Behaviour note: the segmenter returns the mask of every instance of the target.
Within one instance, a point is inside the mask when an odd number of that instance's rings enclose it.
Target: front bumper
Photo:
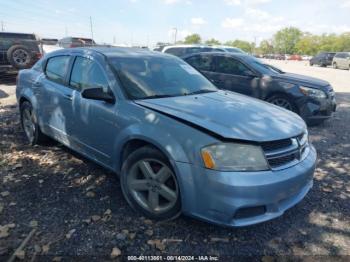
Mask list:
[[[334,96],[333,97],[329,97],[325,99],[315,100],[317,99],[311,99],[302,105],[301,109],[300,110],[301,115],[305,120],[306,122],[317,121],[322,121],[327,119],[331,117],[336,110],[336,100]]]
[[[315,149],[311,146],[311,149],[307,157],[301,162],[296,165],[286,169],[275,171],[245,172],[222,172],[210,170],[197,166],[186,163],[176,163],[177,172],[181,175],[179,180],[182,198],[182,203],[183,213],[213,223],[228,226],[232,226],[237,227],[250,225],[266,221],[280,216],[288,209],[301,201],[313,185],[313,175],[317,158]]]

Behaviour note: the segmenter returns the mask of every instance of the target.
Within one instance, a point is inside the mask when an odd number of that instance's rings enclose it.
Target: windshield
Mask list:
[[[260,73],[265,74],[282,74],[285,72],[276,67],[268,64],[263,63],[258,59],[252,57],[251,60],[251,62],[255,69],[259,71]]]
[[[167,97],[189,95],[217,91],[217,88],[212,85],[210,81],[209,81],[191,66],[179,59],[170,57],[163,57],[146,56],[142,57],[127,57],[109,58],[110,62],[117,72],[120,80],[126,92],[131,99],[141,99]]]

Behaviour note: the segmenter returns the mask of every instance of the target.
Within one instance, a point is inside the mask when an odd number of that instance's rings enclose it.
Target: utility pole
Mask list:
[[[254,53],[256,53],[257,45],[257,38],[258,37],[254,36]]]
[[[1,21],[1,28],[3,33],[5,31],[4,27],[4,23],[5,22]]]
[[[174,36],[174,44],[176,44],[177,38],[177,30],[178,32],[177,28],[173,28],[174,31],[175,29]]]
[[[92,39],[94,39],[93,32],[92,18],[90,15],[90,23],[91,35]]]

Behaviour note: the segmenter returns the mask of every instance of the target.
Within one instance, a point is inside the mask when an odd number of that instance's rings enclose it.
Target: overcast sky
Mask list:
[[[161,41],[168,42],[174,39],[174,28],[178,28],[178,39],[180,40],[190,33],[199,33],[204,40],[213,37],[221,41],[241,39],[260,42],[261,39],[270,38],[278,29],[288,26],[295,26],[305,31],[316,33],[341,33],[346,31],[350,32],[350,0],[201,0],[62,0],[0,0],[0,19],[4,24],[5,31],[32,32],[36,33],[41,37],[51,37],[60,38],[66,35],[91,37],[89,16],[92,16],[94,39],[99,42],[140,45],[152,45],[156,42]]]

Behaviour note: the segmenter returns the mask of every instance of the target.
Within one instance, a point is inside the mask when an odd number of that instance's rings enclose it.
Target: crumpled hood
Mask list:
[[[301,134],[306,128],[304,121],[297,115],[284,109],[250,97],[231,92],[223,91],[219,91],[205,94],[155,99],[147,99],[134,101],[140,105],[155,110],[185,121],[214,133],[224,138],[261,142],[266,141],[270,141],[288,138]]]
[[[331,85],[329,83],[329,82],[316,78],[311,77],[297,74],[287,73],[282,73],[284,74],[280,74],[271,76],[273,79],[278,80],[299,84],[312,87],[323,87]]]

